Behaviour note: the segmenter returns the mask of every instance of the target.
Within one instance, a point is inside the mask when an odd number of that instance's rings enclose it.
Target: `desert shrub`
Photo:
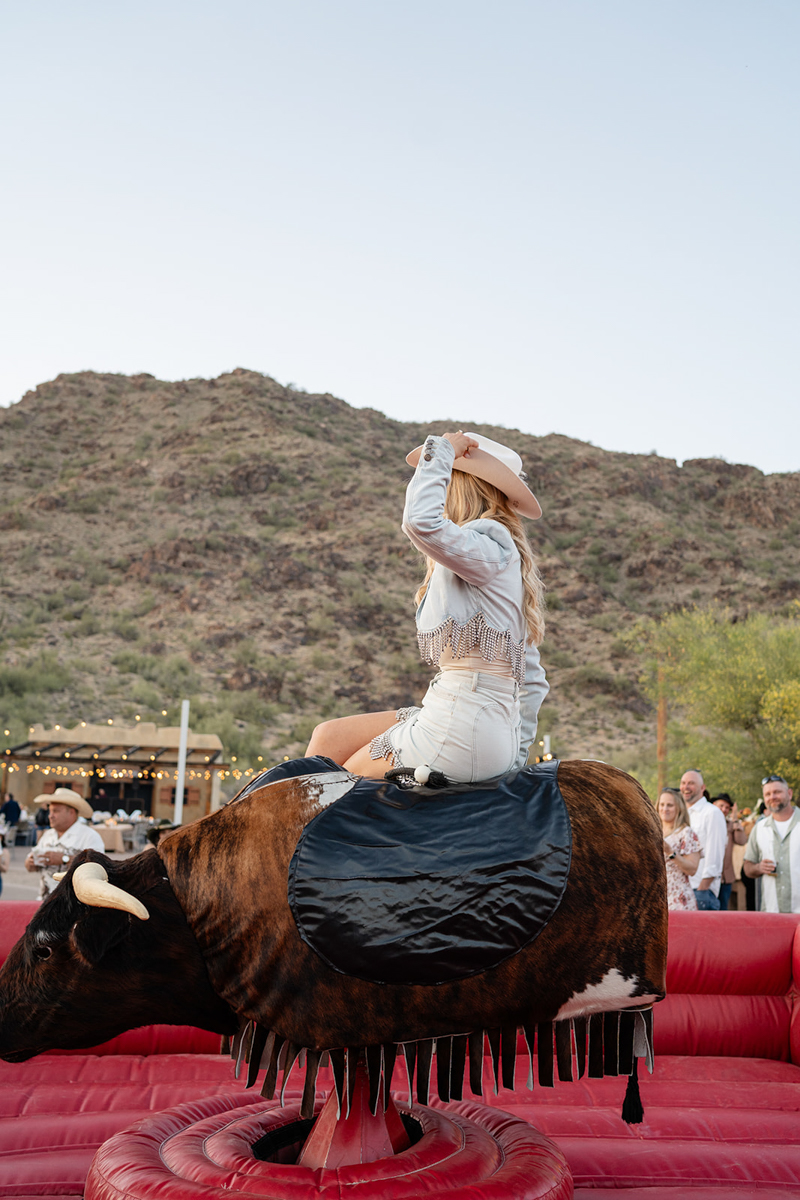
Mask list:
[[[17,697],[35,693],[47,694],[64,690],[70,685],[73,677],[69,668],[63,664],[59,663],[55,655],[49,652],[44,652],[20,666],[0,666],[0,698]]]
[[[131,650],[124,650],[112,656],[112,664],[120,671],[124,673],[137,674],[146,679],[152,680],[156,678],[159,665],[159,660],[154,656]]]
[[[130,612],[133,617],[142,617],[151,611],[156,606],[157,601],[152,592],[148,588],[136,601],[132,607]]]
[[[262,725],[273,719],[281,710],[281,706],[262,699],[254,690],[249,690],[238,692],[227,692],[219,697],[220,704],[224,703],[227,709],[236,720],[255,725]]]
[[[306,641],[329,640],[335,640],[337,636],[337,626],[333,618],[323,613],[313,613],[306,622]]]
[[[65,600],[75,603],[79,603],[84,601],[88,598],[89,592],[87,588],[79,581],[73,581],[64,589],[63,594]]]
[[[555,534],[552,540],[557,551],[563,551],[571,548],[583,539],[584,535],[583,531],[578,530],[563,534]]]
[[[636,695],[638,690],[635,684],[625,676],[613,674],[594,664],[584,664],[573,671],[566,685],[571,691],[579,691],[585,695],[603,694],[621,697],[630,697]]]
[[[313,715],[300,717],[294,724],[290,735],[293,740],[304,744],[308,742],[318,721],[317,717]]]
[[[240,720],[229,711],[195,698],[192,703],[190,719],[192,727],[196,732],[216,733],[220,738],[228,757],[236,757],[240,766],[244,767],[256,763],[258,755],[262,752],[263,730],[260,725],[254,725]]]
[[[588,622],[594,628],[599,629],[605,632],[612,632],[616,630],[619,622],[613,614],[607,613],[605,614],[597,614],[589,617]]]
[[[172,655],[166,658],[161,658],[155,655],[139,653],[135,651],[121,651],[113,656],[112,663],[120,672],[138,675],[141,679],[160,685],[159,698],[166,700],[182,698],[199,690],[199,681],[193,665],[182,655]]]
[[[311,655],[311,663],[313,668],[318,671],[323,672],[333,670],[337,665],[338,660],[334,655],[319,648],[316,648]]]
[[[85,577],[88,582],[96,587],[103,586],[109,582],[110,574],[107,568],[101,562],[92,562],[87,567],[85,573]]]
[[[83,674],[97,675],[98,671],[98,664],[95,660],[81,656],[77,656],[68,660],[67,667],[74,675]]]
[[[540,652],[542,660],[546,667],[567,668],[571,668],[575,666],[575,661],[572,655],[568,652],[555,646],[550,646],[546,641],[540,648]]]
[[[80,514],[94,514],[105,510],[110,507],[110,502],[119,490],[114,486],[99,487],[90,492],[75,491],[68,495],[66,507],[68,511]]]
[[[84,637],[89,637],[98,634],[101,630],[102,624],[98,615],[85,609],[76,625],[75,631],[77,636]]]
[[[167,697],[176,699],[187,696],[200,689],[200,681],[194,668],[188,659],[180,655],[172,655],[160,663],[157,679],[164,690]]]
[[[156,714],[163,707],[161,693],[152,684],[138,677],[131,685],[127,693],[139,706],[149,709]]]
[[[127,614],[116,614],[111,621],[111,629],[117,636],[126,641],[134,642],[140,639],[140,631],[138,626],[134,620]]]

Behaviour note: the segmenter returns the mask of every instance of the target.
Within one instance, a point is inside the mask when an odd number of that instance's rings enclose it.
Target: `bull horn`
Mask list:
[[[118,887],[109,883],[107,872],[99,863],[87,862],[76,867],[72,877],[73,888],[76,896],[81,902],[89,906],[115,909],[125,911],[142,920],[149,919],[149,912],[137,898]]]

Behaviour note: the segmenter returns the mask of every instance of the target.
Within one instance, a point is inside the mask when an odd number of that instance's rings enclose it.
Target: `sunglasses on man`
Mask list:
[[[776,774],[772,774],[762,778],[761,783],[762,787],[768,783],[773,782],[780,782],[787,786],[788,786],[787,782],[784,777]]]

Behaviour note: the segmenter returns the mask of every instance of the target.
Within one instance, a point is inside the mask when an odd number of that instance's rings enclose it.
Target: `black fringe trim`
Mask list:
[[[517,1052],[529,1054],[528,1088],[533,1089],[535,1076],[539,1086],[553,1087],[556,1075],[560,1082],[580,1079],[587,1071],[590,1078],[624,1075],[630,1077],[621,1116],[627,1123],[641,1123],[643,1114],[637,1076],[638,1056],[643,1056],[652,1067],[652,1009],[617,1011],[521,1027],[509,1026],[405,1043],[323,1049],[300,1047],[251,1020],[243,1020],[228,1047],[238,1078],[243,1064],[247,1064],[247,1087],[255,1086],[259,1072],[265,1070],[261,1093],[268,1100],[275,1097],[279,1073],[283,1073],[280,1090],[281,1104],[294,1065],[307,1065],[300,1116],[305,1120],[313,1116],[319,1067],[330,1062],[339,1111],[349,1112],[358,1059],[364,1059],[369,1085],[370,1108],[374,1113],[387,1102],[398,1055],[402,1058],[407,1073],[409,1101],[427,1105],[432,1083],[441,1101],[462,1100],[466,1070],[473,1095],[484,1096],[485,1050],[489,1061],[494,1092],[501,1086],[513,1090]]]

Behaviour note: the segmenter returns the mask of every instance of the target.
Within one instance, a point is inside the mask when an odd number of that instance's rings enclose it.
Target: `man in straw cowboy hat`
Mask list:
[[[53,877],[54,873],[65,871],[74,857],[84,849],[92,849],[104,853],[105,847],[100,835],[92,828],[80,822],[79,817],[90,818],[93,811],[88,802],[75,792],[67,788],[60,787],[50,794],[41,794],[34,799],[35,805],[49,805],[49,828],[25,860],[25,866],[28,871],[41,873],[40,897],[44,899],[58,885]]]
[[[514,450],[481,435],[457,431],[432,436],[406,456],[415,471],[406,493],[402,530],[427,560],[427,574],[416,594],[418,642],[422,658],[439,669],[420,705],[329,720],[316,727],[306,753],[326,755],[358,774],[380,779],[390,769],[403,766],[417,772],[438,771],[454,782],[479,782],[523,766],[536,733],[538,710],[549,688],[537,652],[544,635],[544,590],[521,518],[538,519],[542,510],[523,478],[521,458]]]

